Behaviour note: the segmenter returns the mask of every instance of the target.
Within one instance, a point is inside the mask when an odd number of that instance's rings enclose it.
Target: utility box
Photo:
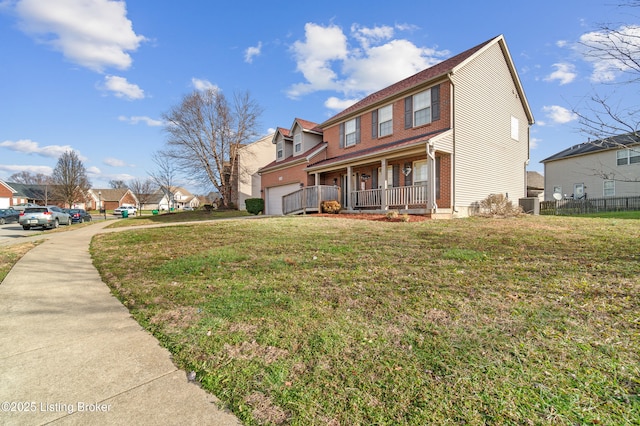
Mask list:
[[[539,215],[540,213],[540,201],[538,197],[526,197],[519,199],[519,206],[522,207],[523,211],[528,214]]]

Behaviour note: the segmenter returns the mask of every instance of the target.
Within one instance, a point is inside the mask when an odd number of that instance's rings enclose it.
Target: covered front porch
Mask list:
[[[307,167],[308,177],[307,185],[294,192],[283,197],[283,214],[293,214],[307,212],[321,212],[321,202],[332,200],[338,201],[344,213],[356,212],[363,213],[385,213],[392,209],[403,213],[435,215],[439,213],[447,213],[450,206],[450,191],[451,155],[445,152],[437,152],[432,144],[426,142],[392,152],[379,152],[368,157],[350,158],[343,161],[324,161]]]

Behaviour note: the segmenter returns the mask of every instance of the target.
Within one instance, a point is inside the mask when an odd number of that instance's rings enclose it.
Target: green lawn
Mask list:
[[[217,210],[210,212],[202,210],[194,210],[196,211],[178,212],[170,212],[161,213],[157,215],[147,214],[140,216],[130,216],[126,219],[114,223],[108,226],[111,228],[156,224],[183,222],[192,222],[249,216],[250,214],[245,211],[233,210]]]
[[[640,224],[636,221],[538,216],[513,219],[472,219],[407,223],[392,223],[306,216],[223,221],[192,226],[176,226],[98,235],[90,245],[95,264],[106,282],[140,322],[170,350],[181,369],[196,371],[201,386],[217,395],[245,424],[348,425],[363,424],[605,424],[609,425],[640,424]],[[118,248],[135,245],[135,252]]]

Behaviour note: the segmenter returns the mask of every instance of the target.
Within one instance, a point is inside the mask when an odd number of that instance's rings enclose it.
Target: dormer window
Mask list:
[[[284,156],[283,141],[281,140],[277,142],[277,159],[282,159]]]
[[[298,132],[299,133],[294,134],[294,151],[296,154],[301,152],[302,150],[302,133]]]

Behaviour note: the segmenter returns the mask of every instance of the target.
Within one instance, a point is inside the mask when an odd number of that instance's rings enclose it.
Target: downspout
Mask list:
[[[450,115],[452,134],[452,139],[451,170],[451,205],[452,213],[454,214],[458,212],[456,208],[456,160],[456,146],[455,105],[455,84],[452,78],[454,73],[452,71],[447,75],[451,85],[450,94]]]

